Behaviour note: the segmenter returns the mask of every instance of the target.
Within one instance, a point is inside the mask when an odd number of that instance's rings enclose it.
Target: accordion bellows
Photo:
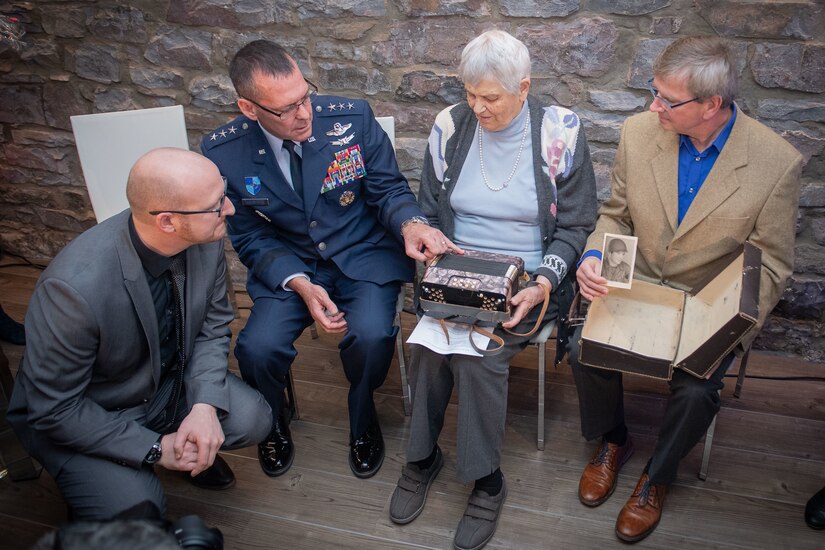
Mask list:
[[[510,315],[509,299],[518,291],[518,282],[524,272],[524,262],[520,257],[465,249],[465,255],[447,254],[437,256],[425,271],[421,283],[421,306],[426,314],[435,318],[459,320],[463,322],[485,322],[495,324],[509,319]]]

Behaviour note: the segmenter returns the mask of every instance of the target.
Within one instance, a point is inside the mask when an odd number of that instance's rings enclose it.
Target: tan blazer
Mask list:
[[[682,221],[678,225],[678,134],[663,130],[655,113],[647,112],[632,116],[624,123],[612,173],[612,197],[601,207],[595,231],[589,237],[586,250],[601,249],[604,233],[635,235],[639,239],[634,277],[687,290],[721,267],[726,256],[746,240],[762,249],[762,271],[760,285],[759,322],[743,344],[750,343],[781,296],[793,267],[795,230],[802,156],[797,150],[767,127],[745,115],[739,110],[728,140],[714,166]]]

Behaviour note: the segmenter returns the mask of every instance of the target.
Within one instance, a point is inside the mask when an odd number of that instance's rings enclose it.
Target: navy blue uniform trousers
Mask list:
[[[372,394],[385,380],[394,352],[394,343],[398,328],[393,323],[400,282],[393,282],[382,285],[347,278],[332,261],[319,261],[311,280],[325,289],[334,303],[344,312],[348,328],[338,345],[345,374],[350,384],[348,399],[351,438],[363,436],[376,414]],[[293,343],[313,320],[302,298],[295,292],[281,290],[272,298],[257,298],[254,302],[249,320],[239,335],[235,351],[244,380],[262,393],[276,416],[282,406],[287,373],[297,353]]]

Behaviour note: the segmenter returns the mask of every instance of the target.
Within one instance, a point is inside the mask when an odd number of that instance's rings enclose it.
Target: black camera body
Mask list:
[[[223,536],[220,530],[215,527],[207,527],[201,518],[196,515],[187,515],[175,521],[169,526],[168,531],[174,535],[178,542],[181,548],[192,549],[215,550],[223,550]]]
[[[172,522],[147,518],[117,519],[99,522],[85,521],[72,522],[40,538],[31,550],[109,550],[113,548],[127,548],[133,550],[176,550],[180,548],[208,550],[223,550],[223,536],[219,528],[208,528],[197,515],[189,515]]]

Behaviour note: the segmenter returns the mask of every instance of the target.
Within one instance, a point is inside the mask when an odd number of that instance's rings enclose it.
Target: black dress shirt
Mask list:
[[[129,218],[129,230],[132,243],[141,261],[149,288],[152,296],[157,319],[161,361],[161,378],[165,377],[169,371],[177,366],[178,356],[175,329],[175,316],[171,274],[169,270],[172,259],[151,250],[142,242],[138,235],[131,218]]]

